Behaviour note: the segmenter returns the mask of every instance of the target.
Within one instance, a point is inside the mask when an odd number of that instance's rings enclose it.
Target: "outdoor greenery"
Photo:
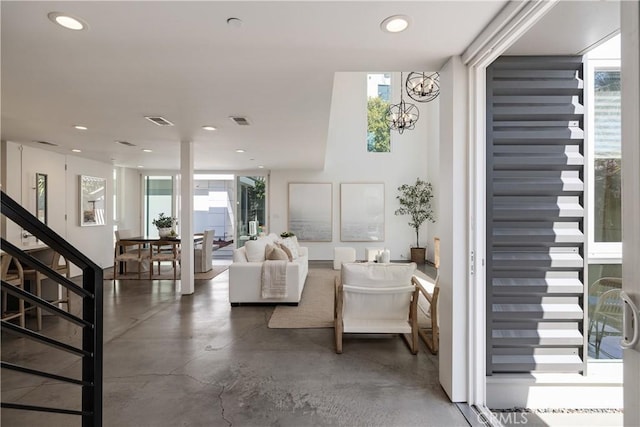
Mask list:
[[[369,152],[390,152],[390,133],[389,126],[386,120],[389,107],[389,103],[380,97],[369,97],[367,105],[368,125],[367,146]]]
[[[416,247],[420,247],[419,242],[419,227],[426,221],[435,222],[434,214],[431,204],[433,197],[433,191],[431,183],[422,180],[418,177],[414,185],[402,184],[398,189],[399,193],[396,197],[401,207],[395,211],[395,215],[409,215],[410,219],[408,225],[414,229],[416,233]]]
[[[266,186],[265,178],[260,176],[261,177],[254,177],[254,187],[249,186],[247,192],[248,192],[249,208],[249,220],[257,220],[260,224],[264,224],[264,205]]]

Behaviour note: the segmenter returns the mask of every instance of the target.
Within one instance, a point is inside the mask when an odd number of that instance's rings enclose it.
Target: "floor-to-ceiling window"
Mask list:
[[[145,234],[152,237],[158,235],[157,228],[153,225],[152,221],[162,213],[166,216],[176,216],[173,209],[174,203],[174,199],[173,190],[174,186],[173,181],[173,176],[168,175],[164,176],[144,176],[144,204],[143,208],[144,214],[143,216],[144,220],[143,224]]]
[[[215,230],[215,240],[225,242],[232,241],[234,237],[234,219],[233,206],[235,198],[233,189],[234,187],[234,176],[230,174],[194,174],[194,206],[193,229],[195,233],[200,233],[206,230]]]

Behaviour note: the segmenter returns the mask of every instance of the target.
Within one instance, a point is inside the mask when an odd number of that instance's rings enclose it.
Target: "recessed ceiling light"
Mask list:
[[[384,32],[395,33],[401,32],[405,30],[409,27],[411,20],[408,16],[404,15],[393,15],[383,20],[380,26]]]
[[[79,149],[73,149],[70,151],[77,153],[83,152]]]
[[[74,128],[78,130],[87,130],[88,128],[86,126],[80,125],[75,125]]]
[[[238,153],[243,153],[246,151],[243,149],[236,149],[235,151]]]
[[[153,151],[150,149],[143,149],[142,151],[146,153],[150,153]]]
[[[137,168],[142,168],[145,166],[139,165],[138,164]]]
[[[215,131],[216,129],[216,127],[208,125],[206,126],[202,126],[202,129],[209,131]]]
[[[261,169],[265,167],[263,165],[259,165],[259,166],[257,167]]]
[[[78,18],[63,13],[57,12],[52,12],[48,14],[48,18],[53,22],[68,29],[75,30],[83,30],[87,28],[87,24],[83,21]]]

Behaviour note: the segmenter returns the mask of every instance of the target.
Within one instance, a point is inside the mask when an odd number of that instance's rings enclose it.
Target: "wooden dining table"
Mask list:
[[[127,244],[142,244],[148,246],[149,253],[150,257],[152,254],[153,246],[172,246],[171,251],[175,253],[176,249],[180,245],[182,240],[180,236],[168,237],[134,236],[136,237],[129,237],[121,239],[119,242]],[[195,234],[193,238],[194,245],[202,242],[204,238],[202,234]],[[124,270],[124,263],[120,261],[119,268],[119,272],[122,274]]]

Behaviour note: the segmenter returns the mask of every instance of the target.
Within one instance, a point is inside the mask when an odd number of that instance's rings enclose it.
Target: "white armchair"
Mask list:
[[[417,299],[419,291],[411,279],[417,267],[415,263],[404,264],[344,263],[342,267],[341,278],[336,278],[334,310],[336,353],[342,353],[343,333],[400,334],[404,338],[413,354],[418,353]],[[405,334],[411,335],[409,340]]]
[[[194,271],[197,273],[201,273],[206,272],[212,269],[212,258],[213,246],[215,230],[206,230],[204,233],[204,237],[201,246],[194,248]]]

